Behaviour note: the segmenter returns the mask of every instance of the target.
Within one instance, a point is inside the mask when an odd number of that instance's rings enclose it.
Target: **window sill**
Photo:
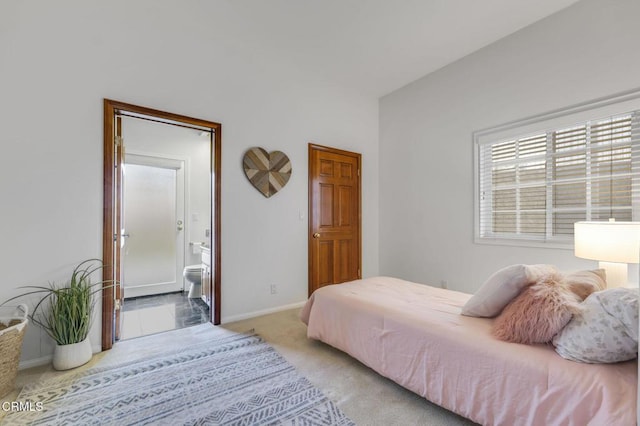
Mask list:
[[[507,246],[529,248],[536,248],[570,250],[574,249],[573,241],[561,242],[562,241],[552,242],[547,242],[531,240],[512,239],[504,238],[495,238],[483,237],[485,238],[475,237],[474,243],[482,245],[492,245]]]

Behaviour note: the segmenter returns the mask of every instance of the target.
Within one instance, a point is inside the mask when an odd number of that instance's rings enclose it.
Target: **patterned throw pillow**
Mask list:
[[[637,357],[638,347],[638,300],[639,294],[637,289],[621,288],[613,288],[591,294],[582,304],[583,309],[581,313],[577,314],[553,340],[557,353],[569,360],[588,363],[612,363],[630,360]]]

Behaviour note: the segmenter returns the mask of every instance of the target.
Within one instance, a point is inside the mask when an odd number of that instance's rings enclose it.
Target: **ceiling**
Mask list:
[[[235,23],[241,22],[243,34],[265,52],[337,85],[350,87],[366,96],[380,97],[568,6],[578,0],[332,0],[312,1],[290,0],[270,0],[266,1],[233,1],[225,6],[232,8]]]

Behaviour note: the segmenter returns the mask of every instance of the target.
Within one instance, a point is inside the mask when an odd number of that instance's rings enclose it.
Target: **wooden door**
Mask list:
[[[322,286],[350,281],[361,277],[361,158],[360,154],[317,145],[309,144],[309,235],[308,239],[309,261],[309,295]]]

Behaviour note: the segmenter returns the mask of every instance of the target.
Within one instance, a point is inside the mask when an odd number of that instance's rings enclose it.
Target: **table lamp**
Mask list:
[[[622,287],[628,285],[628,263],[640,263],[640,222],[618,222],[611,219],[607,222],[599,222],[591,221],[574,223],[574,252],[576,257],[595,260],[599,261],[599,267],[606,270],[607,287]]]

